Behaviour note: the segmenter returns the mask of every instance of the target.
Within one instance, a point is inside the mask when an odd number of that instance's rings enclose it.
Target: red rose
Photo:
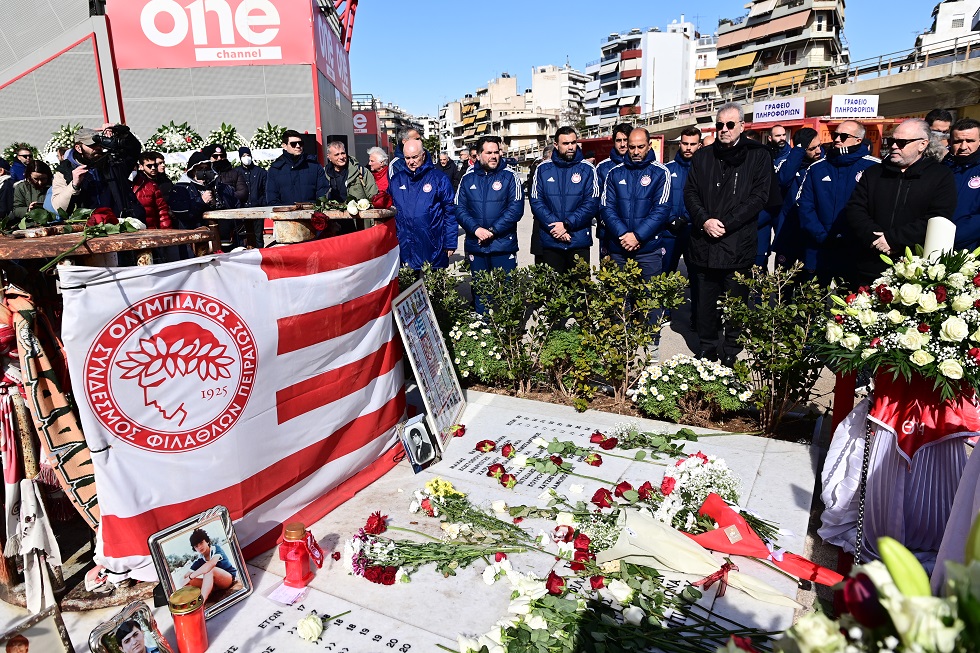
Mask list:
[[[591,502],[601,508],[607,508],[612,506],[612,493],[607,489],[601,488],[596,491],[592,498]]]
[[[980,274],[978,274],[978,275],[974,277],[972,281],[975,286],[980,287]]]
[[[422,509],[424,513],[431,517],[435,515],[435,511],[432,506],[430,498],[424,498],[420,504],[420,508]]]
[[[605,580],[603,576],[591,576],[590,579],[590,583],[593,590],[597,590],[602,589],[605,585]]]
[[[371,514],[364,528],[365,532],[370,534],[377,535],[381,534],[387,530],[386,520],[388,515],[382,515],[380,511]]]
[[[691,457],[699,459],[702,463],[707,464],[709,461],[707,456],[700,451],[699,451],[694,454]]]
[[[570,569],[573,571],[583,571],[585,568],[585,563],[590,562],[594,556],[587,551],[589,550],[575,550],[573,557],[573,561],[570,565]]]
[[[321,231],[326,229],[328,222],[328,218],[325,213],[319,212],[314,212],[311,217],[312,228],[316,231]]]
[[[640,500],[647,500],[651,498],[653,489],[652,483],[650,481],[646,481],[637,489]]]
[[[185,138],[185,140],[187,143],[191,143],[192,142],[192,138],[188,136],[188,137]]]
[[[602,459],[600,455],[596,453],[590,453],[584,458],[584,462],[589,465],[598,467],[602,465]]]
[[[381,584],[386,585],[391,585],[395,584],[397,575],[397,567],[391,566],[387,566],[383,568],[381,576]]]
[[[464,437],[466,430],[464,425],[458,424],[450,427],[450,431],[453,437]]]
[[[507,559],[507,555],[505,553],[501,552],[497,552],[496,554],[495,552],[495,562],[500,562]]]
[[[877,293],[880,301],[887,304],[892,302],[894,298],[893,292],[883,285],[880,285]]]
[[[155,141],[157,145],[163,145],[164,141],[163,139],[158,139]]]
[[[978,363],[980,363],[980,348],[973,347],[967,353]]]
[[[602,450],[610,450],[616,447],[618,443],[618,439],[614,437],[611,437],[598,444]]]
[[[338,561],[341,559],[342,555],[340,552],[332,552],[331,556],[333,560]]]
[[[494,477],[492,478],[500,479],[506,472],[505,468],[501,464],[497,463],[489,466],[487,476]]]
[[[617,485],[614,492],[615,496],[619,498],[623,498],[624,494],[628,491],[633,490],[633,486],[629,482],[623,481]]]
[[[551,455],[550,458],[551,462],[553,462],[556,466],[561,467],[564,461],[563,460],[560,456],[556,455]]]
[[[370,201],[373,207],[377,209],[389,209],[393,206],[392,197],[385,191],[381,191],[372,197]]]
[[[920,323],[917,328],[918,331],[922,333],[926,333],[930,331],[930,328],[928,324],[924,323]]]
[[[565,579],[559,576],[553,571],[551,571],[546,581],[546,587],[548,592],[553,595],[560,595],[564,592],[566,585]]]
[[[501,476],[499,480],[500,484],[508,489],[512,489],[517,483],[517,478],[512,474],[506,473]]]
[[[733,635],[732,634],[731,641],[735,648],[752,653],[758,653],[758,649],[755,648],[750,638]]]
[[[507,443],[502,446],[501,451],[501,455],[507,458],[513,457],[516,453],[516,449],[511,443]]]
[[[852,578],[847,579],[842,592],[845,608],[855,619],[859,623],[868,628],[877,628],[887,623],[889,618],[887,613],[881,603],[875,586],[868,576],[864,574],[858,574]]]
[[[574,529],[568,525],[560,525],[555,528],[553,538],[556,542],[569,543],[574,537]]]
[[[596,430],[590,437],[590,442],[596,444],[603,442],[607,438],[604,434]]]
[[[845,300],[847,304],[849,304],[854,303],[852,302],[856,300],[858,294],[853,293],[846,296]]]
[[[495,450],[496,446],[496,442],[489,440],[483,440],[478,442],[475,448],[477,452],[478,451],[486,453],[490,452]]]
[[[364,572],[364,577],[371,582],[380,584],[383,571],[383,568],[380,566],[367,566]]]
[[[522,517],[516,517],[512,520],[514,524],[519,524],[525,519]]]
[[[861,294],[870,294],[870,290],[868,286],[860,286],[858,289],[858,293]]]
[[[834,316],[834,319],[836,323],[841,324],[844,322],[844,316],[839,314]]]
[[[936,296],[937,302],[942,303],[946,301],[947,297],[947,290],[944,286],[940,285],[935,288],[934,292]]]
[[[579,535],[575,537],[573,544],[574,549],[577,551],[588,551],[591,541],[587,535],[583,533],[579,533]]]
[[[676,485],[676,479],[672,477],[664,477],[661,484],[661,493],[665,496],[670,495],[673,491]]]
[[[86,226],[96,226],[106,224],[110,224],[115,225],[119,224],[119,220],[112,209],[107,207],[100,207],[93,211],[87,221]]]
[[[876,348],[881,342],[881,338],[879,337],[875,337],[870,341],[869,346],[871,348]]]

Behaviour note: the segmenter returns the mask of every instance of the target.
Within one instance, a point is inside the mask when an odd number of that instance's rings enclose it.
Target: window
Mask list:
[[[797,50],[791,50],[784,52],[783,57],[783,64],[788,66],[796,64],[797,60]]]
[[[955,29],[958,28],[963,28],[965,25],[965,16],[962,14],[957,14],[953,16],[952,21],[951,27]]]
[[[816,31],[820,32],[824,31],[825,27],[825,17],[823,13],[818,13],[816,17]]]

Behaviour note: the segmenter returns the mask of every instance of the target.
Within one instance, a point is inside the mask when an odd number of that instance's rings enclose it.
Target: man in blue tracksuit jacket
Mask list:
[[[628,123],[619,123],[613,127],[611,136],[612,142],[612,149],[609,157],[596,166],[600,195],[605,186],[605,179],[611,169],[627,160],[628,138],[633,126]],[[596,219],[596,238],[600,244],[600,258],[609,254],[604,245],[605,235],[605,229],[600,212]]]
[[[397,210],[395,219],[402,265],[419,271],[427,262],[434,268],[447,268],[449,257],[456,251],[458,239],[458,228],[455,213],[454,195],[452,183],[446,174],[434,166],[419,140],[409,140],[404,147],[405,168],[391,177],[388,191]]]
[[[957,204],[956,211],[952,219],[956,226],[955,249],[965,249],[972,250],[980,246],[980,122],[970,118],[965,118],[956,122],[951,128],[950,151],[944,162],[953,172],[957,190]]]
[[[839,125],[834,135],[833,146],[828,150],[824,159],[815,163],[808,168],[802,182],[796,199],[800,225],[805,237],[804,269],[816,273],[819,282],[826,285],[834,278],[850,278],[850,267],[847,254],[848,236],[844,210],[864,170],[881,161],[871,156],[868,145],[864,142],[865,128],[857,121],[845,121]]]
[[[588,262],[592,240],[591,230],[593,218],[598,211],[600,194],[596,171],[592,164],[586,161],[577,140],[578,135],[573,127],[565,126],[558,129],[555,136],[555,147],[549,160],[543,161],[536,167],[529,200],[542,249],[541,262],[565,274],[574,268],[576,255]]]
[[[515,170],[501,165],[500,138],[496,136],[484,136],[477,143],[478,161],[461,179],[456,196],[456,219],[465,231],[465,251],[473,273],[498,268],[512,270],[516,268],[518,247],[517,224],[523,216],[524,202],[521,182]],[[482,314],[484,307],[480,297],[474,296],[476,311]]]
[[[683,195],[683,190],[689,174],[694,153],[701,147],[701,131],[695,127],[687,127],[681,133],[678,152],[672,161],[665,165],[670,175],[671,193],[671,211],[667,229],[663,233],[662,238],[665,251],[663,268],[665,272],[676,272],[680,258],[686,248],[690,235],[690,221]]]
[[[792,147],[789,141],[787,130],[781,125],[775,125],[770,131],[767,146],[773,158],[773,164],[782,195],[778,197],[772,197],[769,204],[758,216],[758,231],[757,252],[755,264],[767,269],[769,256],[772,250],[772,238],[782,206],[783,200],[787,198],[786,192],[796,172],[787,172],[781,176],[780,172],[791,155]]]
[[[404,170],[406,166],[403,149],[406,143],[410,140],[417,140],[421,141],[421,134],[415,129],[410,127],[401,130],[398,134],[398,142],[394,155],[390,161],[388,168],[388,176],[390,180],[396,172]]]
[[[627,259],[633,258],[640,266],[644,279],[648,280],[662,272],[664,249],[661,236],[670,219],[671,205],[670,201],[671,185],[668,169],[656,162],[648,131],[639,127],[630,133],[628,145],[628,160],[612,169],[607,176],[602,198],[602,215],[606,225],[607,246],[611,257],[619,266],[625,266]]]

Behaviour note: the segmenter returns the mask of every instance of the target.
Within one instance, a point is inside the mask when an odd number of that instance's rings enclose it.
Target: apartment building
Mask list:
[[[932,11],[933,22],[930,28],[916,38],[916,48],[921,52],[937,53],[952,49],[954,40],[966,41],[980,38],[980,0],[945,0],[936,4]]]
[[[716,84],[721,95],[725,96],[742,89],[752,89],[753,94],[762,94],[777,89],[800,84],[828,69],[846,65],[850,60],[843,36],[845,13],[845,0],[752,0],[747,6],[748,14],[736,20],[723,20],[719,23],[717,48],[718,62]]]

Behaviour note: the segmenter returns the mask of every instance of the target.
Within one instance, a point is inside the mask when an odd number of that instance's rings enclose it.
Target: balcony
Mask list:
[[[632,70],[627,70],[621,71],[619,75],[620,79],[627,79],[638,78],[642,77],[642,69],[634,69]]]
[[[625,50],[619,55],[621,60],[627,60],[634,59],[642,57],[642,49],[632,49],[630,50]]]

